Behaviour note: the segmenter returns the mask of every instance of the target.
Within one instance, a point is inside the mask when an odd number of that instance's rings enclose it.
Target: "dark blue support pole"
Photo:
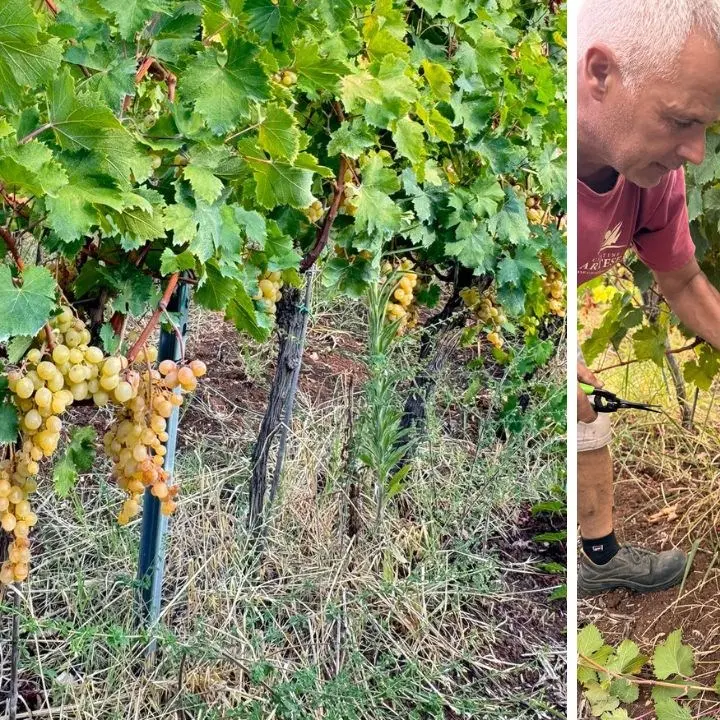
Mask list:
[[[165,565],[165,537],[168,525],[168,518],[162,514],[160,501],[152,495],[148,488],[144,496],[138,575],[140,586],[140,606],[144,628],[152,627],[160,617],[162,589]],[[164,469],[170,476],[168,483],[173,484],[179,413],[179,407],[174,407],[167,426],[166,454],[164,458]],[[179,314],[178,326],[184,340],[186,333],[190,294],[187,283],[180,282],[168,305],[168,311]],[[176,333],[161,329],[158,360],[171,359],[176,361],[180,359],[182,348]],[[154,654],[157,642],[153,640],[148,647],[148,655]]]

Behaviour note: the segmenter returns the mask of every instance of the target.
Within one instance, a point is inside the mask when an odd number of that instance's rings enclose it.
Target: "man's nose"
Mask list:
[[[677,150],[678,154],[684,162],[686,161],[699,166],[703,161],[705,154],[705,133],[703,129],[695,135],[692,139],[688,139],[679,146]]]

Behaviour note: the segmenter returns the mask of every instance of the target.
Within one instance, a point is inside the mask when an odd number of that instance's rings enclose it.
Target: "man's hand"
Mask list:
[[[578,420],[585,423],[592,423],[597,417],[597,413],[593,407],[588,396],[578,384],[577,390],[578,416]],[[591,385],[596,388],[600,389],[603,385],[589,369],[578,361],[577,371],[578,383],[582,382]]]

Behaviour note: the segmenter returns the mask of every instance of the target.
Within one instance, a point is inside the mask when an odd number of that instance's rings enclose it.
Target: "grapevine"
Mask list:
[[[450,316],[461,291],[479,277],[484,295],[471,302],[475,331],[485,333],[498,361],[509,359],[528,325],[555,312],[538,279],[550,272],[539,259],[545,257],[562,277],[565,245],[560,221],[565,197],[565,124],[563,94],[565,13],[508,2],[500,23],[471,6],[387,2],[309,3],[184,3],[58,2],[44,5],[24,0],[0,2],[0,46],[13,56],[0,58],[0,236],[9,253],[0,267],[0,343],[13,350],[8,400],[1,398],[0,431],[9,483],[32,487],[36,476],[19,477],[54,455],[66,434],[62,418],[69,405],[88,402],[107,408],[115,422],[104,443],[127,498],[120,521],[136,516],[140,490],[150,488],[170,511],[175,500],[161,469],[167,408],[193,387],[190,364],[162,374],[147,343],[179,282],[192,284],[194,303],[223,317],[256,341],[265,342],[298,304],[304,275],[318,262],[322,284],[361,300],[382,274],[383,259],[391,256],[398,276],[385,318],[407,334],[447,299]],[[142,317],[139,340],[128,350],[127,335]],[[22,53],[11,28],[23,27]],[[25,557],[26,548],[13,546],[13,557]],[[273,438],[276,422],[266,423]]]

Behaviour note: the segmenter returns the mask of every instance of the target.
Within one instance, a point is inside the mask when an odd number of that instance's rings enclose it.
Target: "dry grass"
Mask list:
[[[538,431],[498,442],[490,412],[501,400],[499,387],[490,387],[490,409],[458,408],[455,378],[444,378],[434,423],[406,494],[411,511],[401,517],[391,508],[381,529],[350,538],[342,531],[348,493],[340,459],[346,415],[347,382],[328,376],[321,391],[301,391],[280,496],[272,518],[267,551],[260,558],[244,524],[250,446],[259,421],[258,405],[245,404],[223,384],[209,384],[198,394],[184,418],[176,476],[183,488],[181,508],[170,524],[162,617],[158,625],[141,631],[135,609],[139,523],[120,529],[113,520],[122,498],[100,465],[66,501],[43,494],[32,578],[22,588],[21,694],[41,710],[20,706],[20,718],[85,719],[223,718],[272,719],[478,718],[511,719],[564,717],[565,673],[564,613],[547,601],[547,588],[531,584],[541,574],[529,549],[524,560],[511,559],[497,550],[511,541],[518,508],[546,497],[549,487],[564,476],[563,440]],[[267,382],[267,350],[221,342],[214,344],[230,376],[249,378],[261,386]],[[0,690],[7,684],[9,598],[0,601]],[[337,333],[319,312],[313,343],[337,341]],[[154,637],[161,647],[155,665],[146,665],[144,651]],[[546,373],[547,382],[563,383],[560,362]],[[356,313],[349,309],[341,332],[355,332]],[[363,513],[372,518],[371,499],[366,497]]]

